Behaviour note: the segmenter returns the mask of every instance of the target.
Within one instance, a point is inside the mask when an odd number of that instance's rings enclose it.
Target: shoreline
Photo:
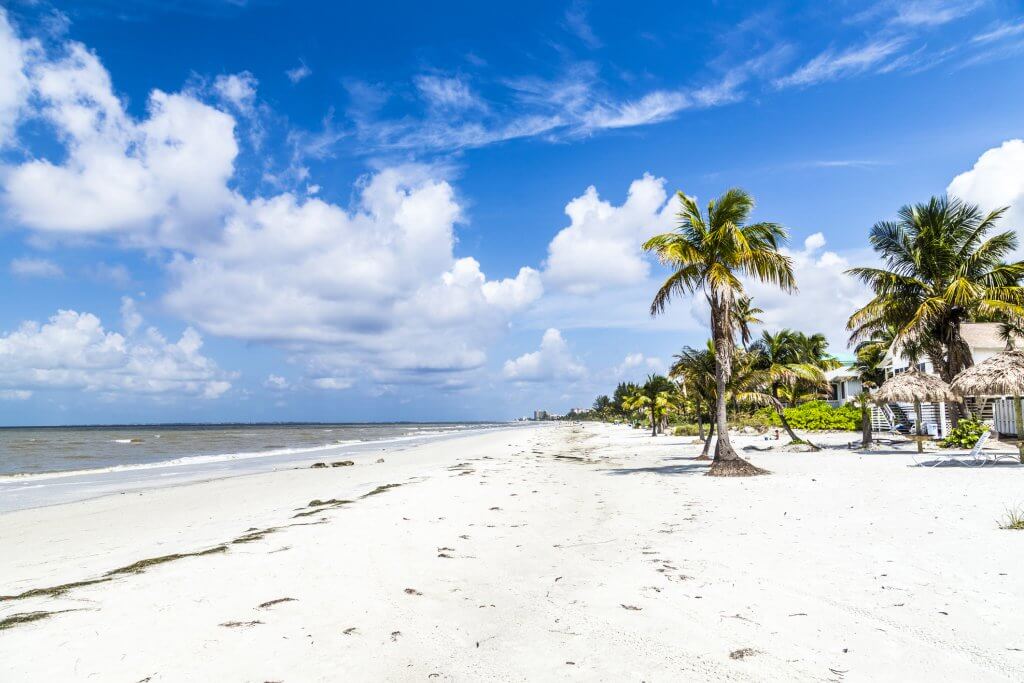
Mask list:
[[[135,491],[304,466],[323,458],[360,455],[369,451],[400,451],[420,444],[491,431],[518,428],[516,424],[501,425],[488,423],[488,426],[472,427],[457,431],[408,435],[369,440],[355,440],[309,447],[285,448],[263,451],[175,457],[164,461],[128,464],[86,469],[0,474],[0,514],[21,509],[74,502],[122,491]]]
[[[1024,564],[1024,538],[996,526],[1002,507],[1019,502],[1024,467],[916,469],[908,452],[857,454],[834,447],[819,453],[746,453],[771,476],[731,480],[705,477],[697,443],[687,437],[657,437],[611,425],[553,423],[468,435],[383,454],[365,453],[351,467],[282,469],[0,514],[0,547],[17,549],[0,571],[0,646],[10,677],[25,681],[96,680],[458,680],[1019,680],[1024,677],[1024,617],[1017,608],[1024,594],[1017,568]],[[736,435],[739,448],[757,439]]]

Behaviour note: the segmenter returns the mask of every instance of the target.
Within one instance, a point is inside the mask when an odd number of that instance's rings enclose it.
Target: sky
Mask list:
[[[867,295],[843,270],[875,262],[866,237],[874,222],[893,218],[900,206],[949,192],[989,209],[1008,205],[1004,229],[1024,230],[1024,4],[1002,0],[884,0],[857,2],[695,2],[336,3],[217,0],[53,2],[0,2],[0,286],[0,425],[166,422],[488,420],[588,406],[596,395],[667,368],[674,353],[708,338],[706,305],[700,297],[675,300],[665,314],[652,319],[647,308],[666,271],[639,248],[647,237],[674,227],[678,191],[704,202],[737,185],[756,197],[754,218],[786,225],[799,292],[793,296],[748,283],[769,331],[785,327],[826,334],[835,353],[846,352],[845,320]]]

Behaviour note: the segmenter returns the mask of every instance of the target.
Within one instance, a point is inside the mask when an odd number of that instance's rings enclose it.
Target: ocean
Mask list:
[[[464,423],[155,425],[83,427],[0,428],[0,513],[34,507],[71,502],[95,497],[220,478],[308,466],[318,461],[329,462],[372,453],[377,457],[404,457],[409,448],[424,443],[455,438],[461,435],[514,426],[509,423]]]
[[[499,423],[451,423],[317,424],[243,424],[82,426],[29,428],[0,428],[0,476],[68,472],[86,470],[137,469],[249,459],[288,456],[313,456],[317,450],[337,450],[341,447],[372,442],[395,442],[457,433],[461,431],[499,426]]]

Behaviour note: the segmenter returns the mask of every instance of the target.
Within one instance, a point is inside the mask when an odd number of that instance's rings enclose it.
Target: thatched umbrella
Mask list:
[[[923,373],[914,368],[886,380],[874,395],[874,400],[878,403],[903,402],[913,402],[915,410],[918,452],[923,452],[921,401],[942,402],[956,400],[956,395],[951,391],[950,387],[937,376]]]
[[[955,377],[951,385],[952,389],[957,393],[964,396],[1013,396],[1014,410],[1019,456],[1024,464],[1024,436],[1021,432],[1023,424],[1021,396],[1024,392],[1024,351],[1016,350],[1009,350],[991,357],[978,364],[964,370]]]

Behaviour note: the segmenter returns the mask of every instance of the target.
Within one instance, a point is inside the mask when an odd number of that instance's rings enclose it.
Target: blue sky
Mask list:
[[[801,292],[791,298],[752,284],[769,328],[788,326],[828,335],[836,352],[845,349],[843,323],[865,293],[842,269],[871,261],[866,231],[903,205],[949,191],[988,207],[1010,205],[1006,228],[1024,226],[1024,144],[1022,138],[1024,6],[997,0],[937,0],[813,3],[422,3],[194,2],[5,3],[0,19],[0,277],[7,293],[0,317],[0,424],[38,424],[154,421],[488,419],[586,405],[617,382],[664,370],[673,353],[708,336],[701,302],[677,301],[665,317],[650,320],[646,308],[663,272],[638,250],[644,237],[671,227],[676,189],[703,199],[740,185],[759,201],[756,217],[786,224]]]

